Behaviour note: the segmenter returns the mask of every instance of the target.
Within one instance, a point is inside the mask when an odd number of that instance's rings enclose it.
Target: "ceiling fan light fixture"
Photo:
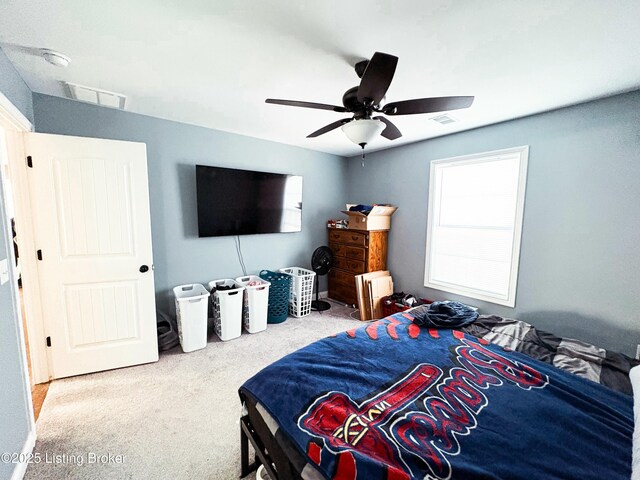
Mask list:
[[[381,121],[373,119],[357,119],[359,120],[354,120],[342,126],[342,130],[349,140],[350,140],[355,144],[361,146],[362,148],[379,135],[384,130],[385,126]]]

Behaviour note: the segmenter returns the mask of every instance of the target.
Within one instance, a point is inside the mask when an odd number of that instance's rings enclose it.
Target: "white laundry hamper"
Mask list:
[[[303,317],[311,314],[311,308],[313,289],[316,272],[298,267],[288,267],[282,268],[278,272],[287,274],[292,277],[289,299],[289,314],[295,317]]]
[[[209,282],[208,286],[212,297],[214,325],[217,336],[223,341],[227,341],[237,338],[241,335],[242,325],[243,297],[244,286],[239,286],[235,279],[222,279]],[[235,286],[236,288],[221,290],[217,288],[221,286]]]
[[[244,287],[243,314],[243,324],[246,331],[250,333],[257,333],[263,331],[267,328],[268,308],[269,292],[270,282],[266,281],[255,275],[248,275],[250,276],[238,277],[235,281]]]
[[[178,286],[173,289],[175,300],[179,338],[182,349],[186,353],[205,348],[207,344],[207,325],[208,301],[209,293],[203,285],[199,284],[187,284]]]

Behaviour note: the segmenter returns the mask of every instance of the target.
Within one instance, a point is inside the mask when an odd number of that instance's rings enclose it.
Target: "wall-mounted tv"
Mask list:
[[[301,232],[302,212],[302,176],[196,165],[196,182],[199,237],[204,237],[293,232]]]

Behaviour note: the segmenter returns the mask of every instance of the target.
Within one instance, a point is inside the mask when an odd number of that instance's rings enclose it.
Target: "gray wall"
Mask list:
[[[562,335],[575,337],[634,355],[636,346],[640,341],[640,101],[640,91],[631,93],[366,155],[365,169],[356,156],[348,161],[349,202],[388,202],[400,207],[391,221],[389,265],[397,289],[438,299],[453,298],[481,307],[482,312],[517,318]],[[430,160],[530,144],[530,154],[516,305],[513,309],[423,288]],[[402,117],[398,117],[397,125],[402,130]]]
[[[303,225],[301,233],[241,236],[242,250],[248,271],[255,274],[264,268],[275,269],[288,266],[309,267],[311,254],[314,248],[326,242],[326,219],[334,216],[346,199],[345,158],[229,133],[203,128],[34,93],[35,124],[39,132],[145,142],[147,147],[156,287],[160,308],[166,309],[171,302],[170,288],[185,283],[205,283],[215,279],[241,276],[242,272],[237,257],[233,237],[197,238],[197,227],[195,187],[195,164],[201,164],[304,175],[303,200]]]
[[[21,452],[29,432],[29,413],[27,399],[27,389],[29,388],[23,375],[24,369],[22,353],[23,346],[20,340],[18,316],[13,300],[15,293],[13,286],[15,279],[12,278],[10,282],[0,286],[0,452]],[[12,101],[28,117],[32,117],[31,93],[13,67],[0,50],[0,91]],[[12,240],[8,237],[4,218],[0,218],[0,259],[9,258]],[[0,478],[10,478],[13,471],[14,464],[0,462]],[[0,181],[0,215],[4,216],[4,195]],[[25,88],[29,96],[23,95]]]
[[[24,366],[22,354],[23,345],[18,330],[18,318],[14,302],[15,291],[12,286],[15,279],[12,278],[10,282],[0,286],[0,426],[0,452],[8,452],[17,453],[21,452],[29,432],[29,414],[27,396],[28,385],[24,376]],[[9,258],[12,242],[6,234],[4,219],[0,217],[0,259]],[[10,478],[14,465],[10,463],[0,462],[0,478]],[[0,182],[0,212],[4,212],[4,198],[2,190],[2,182]]]
[[[640,310],[639,282],[640,260],[639,223],[640,179],[640,91],[367,155],[367,167],[361,168],[359,158],[345,159],[279,144],[42,95],[33,94],[37,131],[147,142],[157,287],[161,308],[169,304],[168,290],[179,283],[202,282],[240,274],[232,238],[197,239],[193,165],[198,163],[301,174],[305,176],[304,220],[303,233],[242,237],[244,254],[249,271],[288,265],[307,266],[312,248],[325,242],[324,222],[345,202],[390,202],[400,207],[394,217],[390,240],[389,263],[397,288],[438,299],[456,296],[423,288],[429,160],[523,145],[531,145],[518,289],[515,309],[457,297],[479,306],[484,312],[519,318],[562,335],[572,336],[633,354],[640,337],[635,312]]]
[[[4,52],[0,48],[0,90],[33,124],[33,115],[32,92],[23,80],[7,57]]]

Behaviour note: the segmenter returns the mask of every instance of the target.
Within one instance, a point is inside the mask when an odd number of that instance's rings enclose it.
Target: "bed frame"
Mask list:
[[[257,470],[260,464],[264,465],[267,472],[272,480],[279,480],[278,476],[273,468],[273,462],[265,448],[263,443],[257,435],[248,414],[240,418],[241,432],[241,471],[240,478],[243,479],[251,473]],[[249,442],[252,446],[254,451],[254,459],[252,463],[249,463]]]
[[[272,480],[303,480],[294,465],[303,462],[302,457],[297,461],[289,457],[271,432],[256,408],[255,400],[241,394],[241,399],[246,408],[247,413],[240,418],[241,462],[240,478],[244,478],[255,470],[262,464]],[[250,444],[254,452],[253,459],[250,458]]]

